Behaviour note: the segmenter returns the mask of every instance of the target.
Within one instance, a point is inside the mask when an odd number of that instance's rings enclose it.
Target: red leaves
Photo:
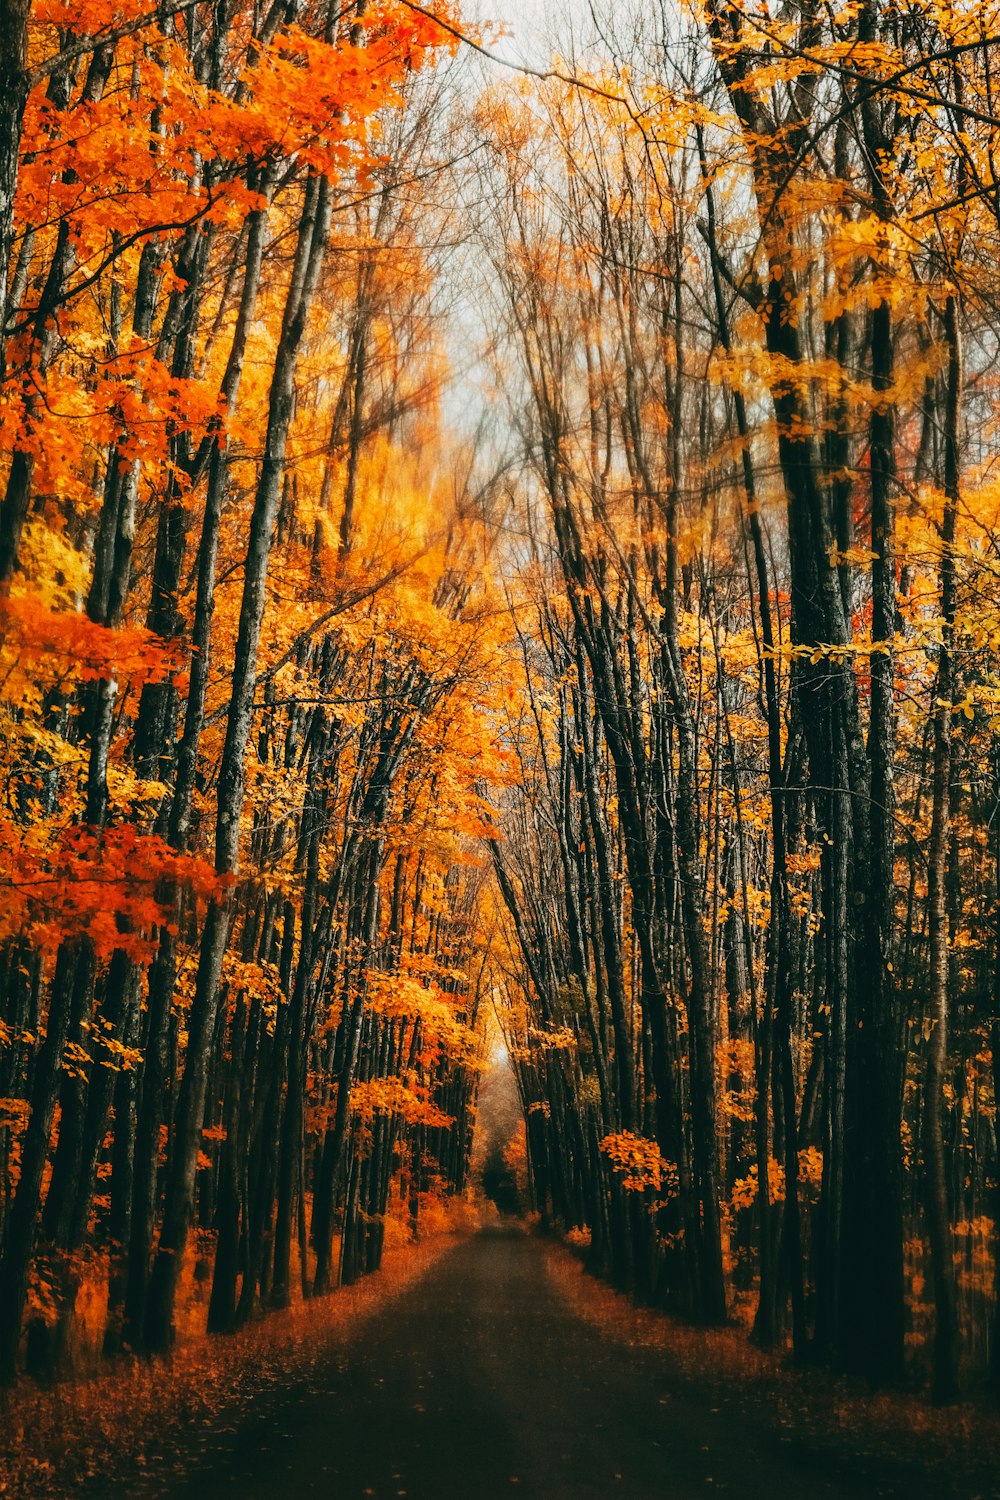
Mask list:
[[[69,938],[87,936],[100,959],[120,948],[141,963],[154,952],[153,929],[170,925],[172,906],[162,892],[183,884],[204,898],[218,894],[222,883],[209,863],[194,856],[179,854],[156,836],[142,834],[129,823],[99,831],[83,825],[67,828],[53,839],[50,828],[24,827],[0,818],[0,841],[7,855],[0,876],[0,938],[16,934],[27,935],[37,946],[53,948]]]

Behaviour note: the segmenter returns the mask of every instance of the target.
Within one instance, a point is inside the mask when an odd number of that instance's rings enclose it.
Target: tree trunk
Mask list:
[[[7,323],[11,309],[8,299],[8,273],[14,242],[14,201],[17,186],[23,116],[28,94],[28,22],[32,0],[0,0],[0,385],[6,372],[4,352]]]
[[[222,894],[210,902],[201,944],[195,994],[190,1014],[188,1048],[178,1105],[160,1241],[152,1275],[146,1309],[146,1345],[154,1350],[172,1344],[175,1296],[193,1208],[194,1184],[204,1109],[210,1046],[214,1030],[222,964],[230,926],[231,882],[238,868],[240,818],[244,801],[245,755],[253,714],[259,644],[266,599],[265,584],[292,414],[295,368],[326,247],[332,198],[327,181],[310,173],[271,387],[265,452],[251,522],[227,730],[219,778],[215,868],[227,884]]]
[[[957,594],[955,549],[960,482],[960,429],[963,373],[958,293],[949,294],[944,315],[949,354],[947,402],[945,417],[945,505],[941,529],[940,599],[941,641],[935,685],[932,815],[928,857],[929,1003],[930,1025],[924,1107],[924,1144],[927,1216],[935,1310],[933,1357],[933,1392],[935,1400],[946,1403],[956,1395],[958,1382],[957,1317],[944,1121],[944,1086],[947,1072],[949,1009],[949,944],[948,859],[952,763],[955,622]]]

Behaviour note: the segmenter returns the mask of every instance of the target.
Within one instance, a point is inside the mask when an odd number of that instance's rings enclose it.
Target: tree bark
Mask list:
[[[146,1306],[145,1343],[153,1350],[171,1345],[176,1291],[191,1218],[211,1042],[231,913],[231,884],[238,870],[239,826],[244,797],[246,748],[251,725],[260,637],[266,599],[265,584],[292,414],[295,368],[326,247],[332,199],[327,181],[309,174],[295,257],[271,386],[265,452],[251,522],[227,730],[219,778],[215,868],[227,884],[222,894],[210,902],[201,943],[196,989],[189,1019],[188,1049],[176,1115],[174,1143],[166,1190],[163,1224]]]
[[[957,585],[955,549],[960,488],[960,429],[963,373],[958,293],[952,291],[947,298],[944,321],[949,354],[945,424],[945,504],[941,529],[940,599],[941,639],[935,683],[932,813],[928,860],[929,1000],[930,1026],[924,1108],[924,1144],[927,1216],[935,1310],[933,1357],[933,1395],[938,1402],[951,1401],[957,1392],[957,1316],[944,1127],[944,1088],[948,1058],[950,921],[948,891],[948,865],[955,679],[954,662]]]

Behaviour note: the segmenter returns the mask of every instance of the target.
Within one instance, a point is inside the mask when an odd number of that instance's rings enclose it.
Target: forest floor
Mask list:
[[[33,1494],[214,1500],[222,1493],[250,1500],[321,1495],[333,1500],[493,1500],[514,1495],[535,1500],[683,1500],[723,1491],[750,1500],[805,1496],[842,1500],[851,1497],[1000,1497],[1000,1471],[968,1412],[948,1414],[948,1439],[931,1419],[902,1446],[881,1402],[866,1424],[836,1383],[782,1370],[778,1362],[745,1350],[738,1330],[706,1335],[639,1310],[586,1275],[573,1254],[514,1227],[417,1248],[368,1281],[300,1314],[267,1320],[219,1353],[192,1353],[158,1380],[166,1416],[155,1435],[131,1431],[131,1414],[107,1408],[103,1450],[76,1410],[59,1459],[52,1459],[54,1429],[24,1431],[34,1453],[47,1452],[54,1466]],[[152,1387],[131,1406],[148,1417],[156,1400]],[[129,1433],[127,1449],[112,1459],[116,1431]],[[72,1449],[82,1440],[91,1443],[85,1460]],[[92,1383],[82,1389],[84,1403],[93,1406]]]
[[[0,1495],[6,1500],[58,1500],[71,1496],[173,1496],[203,1451],[238,1431],[248,1411],[287,1383],[307,1381],[315,1369],[360,1335],[369,1320],[376,1315],[391,1316],[391,1308],[462,1236],[453,1232],[438,1232],[416,1244],[387,1247],[381,1271],[331,1295],[269,1314],[231,1336],[186,1335],[168,1360],[120,1358],[91,1378],[42,1386],[25,1379],[12,1392],[0,1392]]]
[[[753,1347],[743,1326],[711,1330],[692,1326],[656,1310],[639,1306],[586,1271],[579,1251],[549,1238],[544,1242],[550,1275],[568,1306],[605,1336],[632,1350],[655,1351],[670,1361],[676,1388],[686,1396],[747,1420],[787,1454],[800,1454],[847,1482],[847,1493],[961,1498],[965,1500],[991,1500],[1000,1495],[1000,1405],[985,1393],[947,1408],[934,1407],[926,1397],[899,1392],[872,1392],[820,1369],[802,1369],[781,1356]]]
[[[82,1384],[16,1393],[0,1413],[0,1495],[161,1498],[266,1500],[322,1495],[331,1500],[488,1500],[684,1500],[720,1492],[746,1499],[905,1497],[909,1500],[993,1500],[1000,1495],[1000,1423],[972,1405],[941,1414],[907,1397],[863,1399],[820,1373],[786,1370],[778,1360],[748,1348],[742,1330],[696,1331],[633,1305],[589,1276],[571,1250],[512,1227],[436,1239],[390,1253],[381,1273],[318,1303],[268,1317],[231,1340],[205,1339],[184,1346],[169,1364],[131,1365]]]

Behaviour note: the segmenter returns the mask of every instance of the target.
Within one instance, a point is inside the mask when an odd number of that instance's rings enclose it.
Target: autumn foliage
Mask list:
[[[166,5],[40,3],[0,7],[6,90],[1,131],[16,147],[2,167],[3,385],[0,400],[0,736],[5,766],[0,884],[1,1375],[66,1362],[84,1302],[102,1308],[104,1349],[161,1349],[171,1342],[192,1256],[210,1267],[203,1319],[219,1328],[377,1267],[390,1214],[417,1233],[431,1197],[463,1192],[481,1053],[480,798],[505,773],[490,749],[489,683],[501,638],[478,561],[488,544],[481,517],[445,479],[438,397],[445,361],[428,312],[432,286],[407,181],[436,163],[434,65],[455,51],[451,34],[406,4]]]
[[[523,775],[500,799],[494,857],[508,954],[502,1013],[526,1108],[529,1159],[538,1209],[587,1244],[591,1268],[700,1322],[745,1317],[757,1342],[888,1383],[927,1374],[941,1401],[998,1366],[998,829],[996,377],[996,11],[989,5],[733,5],[708,1],[673,13],[606,7],[599,24],[574,32],[543,82],[493,81],[477,107],[497,371],[516,370],[525,524],[514,610],[522,694],[509,713]]]
[[[1000,1085],[1000,612],[998,608],[996,14],[990,4],[735,6],[711,0],[675,12],[624,5],[533,74],[461,72],[459,12],[392,0],[226,0],[0,0],[0,840],[0,1378],[66,1365],[96,1295],[104,1351],[168,1349],[186,1298],[214,1332],[378,1268],[388,1222],[417,1235],[431,1205],[466,1192],[485,1029],[499,1022],[524,1109],[524,1163],[534,1210],[585,1246],[592,1269],[702,1324],[744,1317],[756,1341],[887,1384],[925,1375],[942,1401],[1000,1366],[997,1102]]]

